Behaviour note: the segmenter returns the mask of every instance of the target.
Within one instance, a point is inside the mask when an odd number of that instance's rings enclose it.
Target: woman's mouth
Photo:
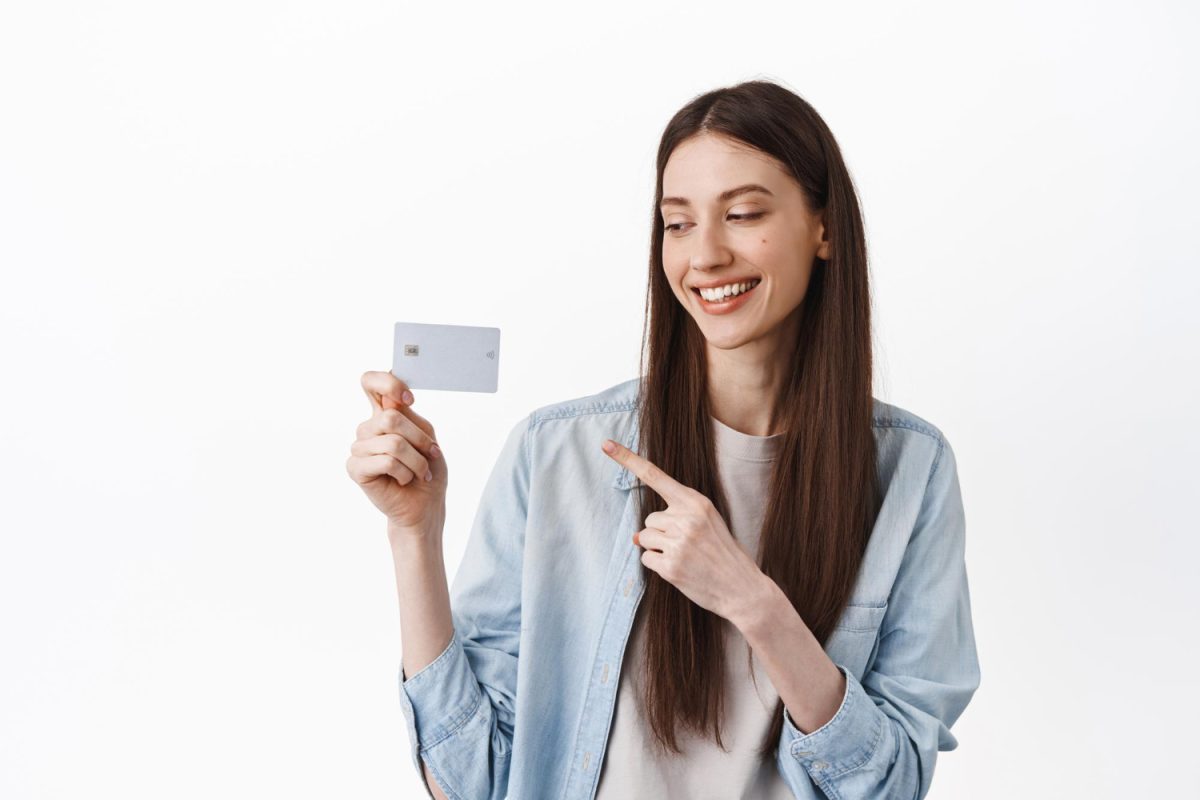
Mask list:
[[[761,283],[761,279],[751,282],[747,289],[736,295],[730,294],[720,300],[712,301],[705,299],[696,287],[691,290],[697,298],[702,309],[708,314],[717,315],[731,313],[745,304],[753,293],[756,287]]]

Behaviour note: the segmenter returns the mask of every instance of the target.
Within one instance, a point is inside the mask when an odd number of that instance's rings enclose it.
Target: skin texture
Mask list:
[[[662,255],[665,274],[678,300],[694,319],[705,337],[713,417],[738,431],[760,436],[778,433],[768,429],[772,405],[798,337],[800,306],[808,287],[815,257],[829,259],[829,243],[824,240],[823,216],[809,212],[800,186],[775,159],[723,135],[704,133],[682,142],[672,153],[663,172],[663,198],[685,197],[691,206],[668,203],[660,208],[666,227]],[[707,315],[690,284],[756,274],[763,280],[742,308],[727,315]],[[722,191],[749,183],[762,184],[772,195],[755,192],[720,201]],[[758,218],[740,217],[761,212]]]

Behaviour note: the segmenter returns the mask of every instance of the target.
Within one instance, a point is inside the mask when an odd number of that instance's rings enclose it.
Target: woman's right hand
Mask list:
[[[432,532],[433,526],[441,524],[449,472],[437,445],[434,428],[425,418],[415,412],[403,397],[409,388],[389,371],[369,371],[362,374],[361,383],[373,408],[372,416],[359,425],[346,467],[349,474],[377,508],[385,514],[390,526],[415,533]]]

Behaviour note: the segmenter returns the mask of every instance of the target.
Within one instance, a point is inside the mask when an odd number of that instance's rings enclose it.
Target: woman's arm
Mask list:
[[[898,571],[881,626],[876,659],[860,682],[852,672],[839,665],[846,679],[845,697],[831,719],[808,734],[798,728],[785,707],[779,759],[786,779],[797,784],[811,780],[831,797],[876,799],[924,798],[930,789],[938,752],[956,749],[958,742],[950,730],[981,683],[972,619],[965,560],[965,520],[954,454],[948,442],[941,438],[911,535]]]
[[[414,621],[411,645],[406,638],[400,693],[415,768],[426,778],[435,778],[448,795],[493,800],[506,797],[515,726],[517,669],[521,631],[522,565],[531,469],[528,440],[533,418],[530,414],[511,428],[484,488],[462,558],[447,597],[440,543],[399,558],[397,578],[403,605],[409,605]],[[433,641],[447,644],[430,658]],[[409,663],[420,668],[409,673]]]
[[[443,556],[442,526],[439,522],[436,530],[413,532],[389,527],[388,535],[392,548],[400,610],[403,672],[408,675],[415,674],[435,660],[446,648],[453,634],[451,609]],[[430,793],[437,800],[448,800],[434,779],[427,764],[422,765]]]
[[[440,522],[434,531],[411,532],[397,529],[389,525],[388,534],[393,556],[400,611],[402,662],[406,675],[413,675],[431,663],[449,644],[453,631],[451,608],[443,555],[442,531]]]

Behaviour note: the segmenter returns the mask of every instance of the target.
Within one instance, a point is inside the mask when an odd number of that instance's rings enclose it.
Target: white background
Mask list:
[[[399,614],[384,520],[344,471],[357,424],[370,414],[359,376],[389,367],[394,320],[498,326],[504,331],[498,394],[417,393],[416,409],[434,421],[451,470],[445,559],[453,577],[484,479],[510,426],[536,406],[591,393],[637,375],[657,139],[671,114],[698,93],[754,77],[776,80],[812,102],[837,136],[862,197],[869,237],[880,397],[938,424],[956,449],[968,523],[968,567],[983,684],[954,729],[960,746],[940,756],[931,798],[1179,797],[1189,794],[1198,701],[1195,486],[1198,202],[1197,9],[1193,3],[686,3],[617,5],[239,2],[8,2],[0,13],[0,289],[3,394],[0,421],[0,795],[8,798],[421,797],[399,705]]]

